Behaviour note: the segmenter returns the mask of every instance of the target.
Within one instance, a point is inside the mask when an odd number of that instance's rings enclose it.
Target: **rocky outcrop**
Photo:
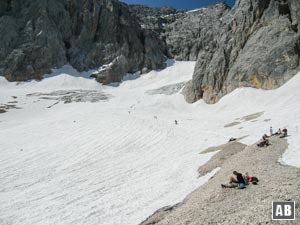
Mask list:
[[[223,23],[221,19],[230,9],[225,3],[222,2],[217,4],[209,6],[208,7],[190,11],[178,11],[170,7],[158,8],[150,8],[145,6],[137,5],[130,6],[131,11],[139,20],[139,22],[143,28],[154,31],[165,44],[168,51],[168,56],[177,60],[196,61],[201,50],[202,49],[212,49],[214,44],[213,40],[218,38],[222,33]]]
[[[142,69],[149,70],[165,67],[165,49],[158,38],[148,30],[143,30],[129,11],[127,5],[115,0],[79,0],[75,1],[61,0],[46,1],[34,0],[5,0],[0,2],[0,75],[4,76],[11,81],[19,81],[31,79],[41,79],[43,74],[49,72],[51,68],[60,67],[68,63],[80,71],[96,68],[114,61],[114,68],[104,73],[96,74],[100,81],[104,76],[109,82],[120,81],[127,72],[135,72]]]
[[[164,29],[166,25],[170,23],[175,21],[176,18],[178,18],[178,14],[185,11],[180,11],[175,9],[171,7],[153,8],[143,5],[129,5],[129,9],[132,14],[138,19],[138,21],[142,28],[154,31],[159,35],[164,32]]]
[[[295,0],[237,0],[233,9],[221,18],[223,24],[220,36],[216,36],[212,39],[208,34],[207,47],[200,50],[192,81],[186,86],[184,91],[185,97],[188,102],[193,102],[202,98],[209,103],[215,103],[223,96],[238,87],[244,86],[267,89],[277,88],[293,76],[299,70],[300,40],[299,26],[300,22],[299,18],[300,14],[299,1]]]

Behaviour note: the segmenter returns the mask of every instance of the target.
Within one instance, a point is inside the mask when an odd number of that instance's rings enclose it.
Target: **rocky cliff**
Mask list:
[[[221,19],[223,24],[222,27],[221,35],[214,38],[213,43],[207,48],[202,48],[199,53],[192,81],[185,87],[184,93],[187,101],[192,102],[202,98],[209,103],[214,103],[226,94],[238,87],[245,86],[267,89],[277,88],[289,79],[299,71],[300,39],[299,33],[300,23],[300,4],[298,0],[237,0],[234,8],[224,15]]]
[[[224,2],[220,3],[196,10],[186,11],[179,11],[169,7],[157,8],[151,8],[140,5],[129,6],[131,11],[139,20],[139,22],[143,28],[154,31],[164,43],[168,51],[168,56],[177,60],[196,61],[201,50],[204,49],[212,48],[214,44],[213,40],[221,36],[223,24],[221,19],[230,9]]]
[[[296,0],[237,0],[235,6],[231,9],[225,4],[221,3],[197,10],[184,12],[165,10],[148,15],[149,10],[142,10],[140,6],[138,10],[132,9],[143,24],[148,29],[154,30],[165,44],[168,50],[168,55],[178,60],[197,60],[193,79],[186,86],[183,92],[187,101],[191,103],[203,98],[207,103],[215,103],[223,96],[238,87],[245,86],[267,89],[277,88],[293,76],[299,69],[300,40],[299,35],[300,2]]]
[[[99,82],[108,83],[121,80],[125,73],[139,71],[146,72],[153,69],[163,68],[166,57],[182,60],[197,60],[193,78],[185,87],[183,92],[187,101],[191,103],[203,98],[207,103],[216,103],[221,97],[239,87],[244,86],[267,89],[277,88],[293,76],[300,68],[300,2],[296,0],[237,0],[235,5],[232,9],[222,2],[205,8],[191,11],[179,11],[169,7],[157,8],[151,8],[139,5],[128,6],[116,0],[55,0],[51,1],[29,0],[2,0],[0,4],[0,75],[5,76],[9,81],[19,80],[38,79],[52,68],[61,66],[68,63],[80,71],[95,68],[100,68],[97,73],[93,75]]]
[[[81,71],[99,67],[110,62],[110,66],[95,75],[98,80],[105,83],[120,81],[125,72],[135,72],[142,69],[147,70],[163,68],[165,59],[164,53],[165,49],[160,40],[150,31],[143,30],[129,11],[127,5],[115,0],[50,0],[1,0],[0,5],[0,75],[4,76],[11,81],[18,81],[42,78],[42,74],[49,72],[51,68],[59,67],[68,63],[77,69]]]

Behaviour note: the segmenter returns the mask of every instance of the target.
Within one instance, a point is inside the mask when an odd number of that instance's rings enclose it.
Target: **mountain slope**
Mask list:
[[[140,76],[128,75],[123,82],[113,86],[105,86],[87,78],[89,73],[80,73],[68,66],[49,74],[41,81],[19,82],[9,82],[0,76],[0,109],[4,108],[6,112],[0,114],[0,224],[45,224],[45,220],[52,224],[92,224],[111,225],[138,224],[156,210],[166,205],[173,205],[183,200],[185,196],[208,180],[216,171],[199,178],[197,169],[218,152],[198,154],[208,147],[222,144],[228,141],[230,137],[244,137],[241,142],[248,145],[255,143],[272,125],[274,129],[285,127],[289,130],[288,149],[284,152],[281,161],[287,164],[300,167],[299,150],[300,78],[299,73],[279,89],[266,91],[249,88],[240,88],[227,95],[214,105],[208,105],[202,99],[194,104],[187,104],[180,92],[178,85],[191,79],[195,63],[169,61],[166,70],[154,71]]]
[[[237,142],[229,143],[225,145],[215,147],[221,150],[213,158],[219,160],[222,164],[216,165],[222,167],[213,178],[209,180],[206,184],[194,191],[186,197],[184,201],[177,205],[160,210],[146,220],[140,225],[163,225],[184,224],[199,225],[218,224],[227,225],[268,224],[273,224],[272,217],[272,201],[296,201],[296,212],[299,206],[297,203],[300,199],[298,193],[300,182],[297,178],[300,176],[300,169],[287,166],[283,166],[278,163],[278,159],[287,147],[286,140],[275,137],[270,139],[271,145],[266,148],[261,149],[254,145],[245,147]],[[234,170],[244,173],[248,171],[250,175],[258,177],[259,180],[258,185],[248,184],[244,190],[234,189],[221,189],[221,183],[226,184],[228,183],[229,178]],[[300,216],[296,213],[296,221],[284,221],[284,224],[296,224]],[[231,155],[230,154],[233,149],[238,152]]]

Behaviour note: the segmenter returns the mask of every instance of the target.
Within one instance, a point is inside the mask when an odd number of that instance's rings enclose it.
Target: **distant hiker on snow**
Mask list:
[[[270,136],[273,136],[273,130],[271,125],[270,130]]]
[[[221,187],[224,188],[234,188],[238,187],[238,189],[241,189],[245,188],[246,182],[242,174],[237,172],[238,171],[233,171],[233,173],[236,177],[235,179],[232,175],[230,178],[229,185],[227,185],[221,184]]]
[[[176,119],[175,121],[175,125],[178,125],[178,123]]]
[[[238,140],[235,138],[231,137],[228,142],[232,142]]]

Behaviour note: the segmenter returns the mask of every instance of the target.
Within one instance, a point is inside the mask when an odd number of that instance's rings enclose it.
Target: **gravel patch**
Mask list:
[[[259,113],[255,113],[253,114],[247,115],[241,118],[241,120],[248,121],[255,119],[263,115],[265,113],[263,112],[257,112]]]
[[[204,173],[218,167],[222,168],[207,183],[197,189],[186,197],[185,200],[178,205],[162,213],[159,211],[140,224],[143,225],[177,225],[181,224],[198,225],[214,225],[218,224],[227,225],[247,225],[284,224],[299,224],[300,217],[299,206],[300,197],[299,193],[300,187],[300,170],[297,168],[281,165],[278,161],[286,149],[288,145],[286,140],[273,136],[270,140],[271,145],[264,148],[258,148],[255,144],[250,146],[246,146],[237,142],[227,144],[215,147],[216,150],[221,150],[206,165],[199,167],[199,172]],[[272,201],[290,201],[288,200],[296,201],[296,221],[277,221],[275,222],[271,220],[272,210]],[[258,185],[248,185],[244,190],[234,189],[222,189],[220,183],[228,183],[229,178],[234,170],[243,173],[249,172],[250,175],[257,176],[260,180]],[[154,216],[159,212],[160,214],[159,218]]]
[[[161,94],[168,95],[172,95],[178,93],[184,86],[186,82],[183,82],[179,83],[163,86],[157,89],[150,90],[146,91],[147,94],[152,95]]]
[[[232,127],[237,125],[241,123],[239,122],[234,122],[224,125],[225,128]]]

